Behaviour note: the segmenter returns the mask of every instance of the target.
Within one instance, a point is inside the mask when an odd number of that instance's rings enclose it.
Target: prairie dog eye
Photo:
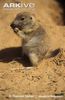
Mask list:
[[[29,18],[32,19],[32,17]]]
[[[22,17],[21,20],[24,20],[26,18]]]

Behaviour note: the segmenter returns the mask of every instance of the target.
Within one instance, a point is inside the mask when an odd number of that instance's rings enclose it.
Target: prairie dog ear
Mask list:
[[[36,21],[36,20],[34,16],[31,16],[33,23],[37,22]]]
[[[38,16],[33,13],[31,15],[31,16],[33,20],[33,22],[40,22],[40,19],[37,17]]]

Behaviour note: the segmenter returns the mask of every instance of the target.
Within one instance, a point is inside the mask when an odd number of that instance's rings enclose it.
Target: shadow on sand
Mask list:
[[[61,13],[63,21],[63,25],[65,25],[65,0],[56,0],[58,3],[63,12],[64,13]]]
[[[32,65],[29,59],[25,54],[23,57],[22,52],[22,48],[20,47],[10,47],[12,48],[8,48],[0,50],[0,62],[7,63],[13,61],[13,60],[18,62],[22,64],[23,64],[24,67],[28,67]]]
[[[22,54],[22,47],[10,47],[12,48],[7,48],[0,50],[0,62],[7,63],[12,61],[16,61],[20,63],[25,67],[31,67],[32,65],[32,64],[27,56]],[[52,53],[51,51],[51,56],[48,58],[53,57],[55,57],[61,50],[62,49],[58,49],[54,50]]]

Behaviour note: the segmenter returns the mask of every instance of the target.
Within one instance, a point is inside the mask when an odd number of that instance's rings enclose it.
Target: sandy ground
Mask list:
[[[8,1],[8,2],[12,2],[13,0],[0,0],[0,100],[65,100],[65,62],[65,26],[64,26],[61,14],[62,14],[62,9],[60,9],[59,5],[53,0],[32,0],[36,3],[36,7],[33,9],[28,9],[30,8],[24,9],[15,9],[11,10],[5,9],[3,8],[3,4]],[[41,61],[37,67],[34,67],[30,69],[27,69],[27,65],[28,67],[29,65],[26,58],[21,60],[21,40],[13,31],[10,27],[10,24],[16,15],[17,14],[23,11],[30,11],[36,14],[38,20],[39,20],[43,27],[48,33],[50,37],[51,44],[51,48],[56,51],[54,55],[56,56],[47,59],[43,59],[43,61]],[[44,96],[46,95],[50,95],[61,96],[61,98],[55,98],[53,97],[45,98],[39,96]],[[25,95],[31,95],[35,96],[31,98],[29,97],[20,97],[21,96]],[[22,0],[25,2],[31,2],[33,1],[31,0]],[[16,0],[15,0],[13,1],[16,2],[18,1]],[[18,97],[15,96],[20,96]],[[19,1],[21,0],[18,0]]]

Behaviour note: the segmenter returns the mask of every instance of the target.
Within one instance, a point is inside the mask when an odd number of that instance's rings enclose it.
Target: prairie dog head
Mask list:
[[[23,37],[25,35],[29,35],[27,34],[34,30],[34,28],[38,27],[37,26],[36,23],[36,19],[34,15],[28,12],[25,12],[17,14],[16,18],[14,20],[11,24],[10,26],[11,26],[15,33],[16,33],[20,36]]]

